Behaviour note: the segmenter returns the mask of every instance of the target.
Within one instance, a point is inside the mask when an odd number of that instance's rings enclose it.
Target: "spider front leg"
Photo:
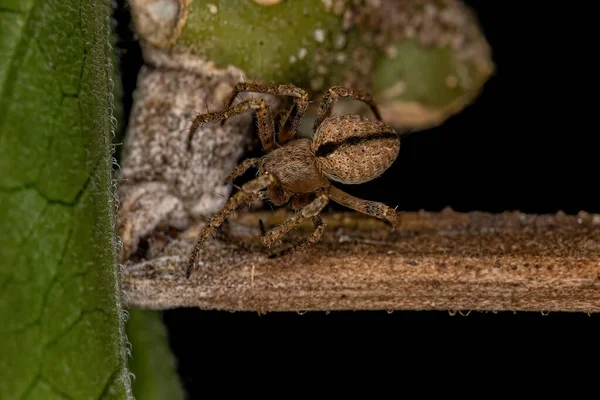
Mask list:
[[[244,92],[252,92],[282,96],[290,96],[295,98],[294,103],[278,134],[278,143],[283,145],[293,139],[296,133],[298,127],[309,105],[309,98],[306,91],[293,85],[265,85],[247,82],[241,82],[236,85],[226,102],[225,106],[230,108],[239,93]]]
[[[399,214],[393,208],[389,207],[382,203],[365,200],[353,196],[340,190],[333,186],[330,186],[328,193],[330,199],[338,203],[354,210],[377,218],[385,221],[395,228],[399,225]]]
[[[275,134],[273,118],[269,108],[264,100],[260,99],[250,99],[242,102],[233,107],[228,107],[222,111],[211,113],[198,115],[193,121],[188,134],[188,151],[191,150],[191,145],[193,137],[198,127],[206,123],[222,121],[235,115],[240,114],[249,110],[253,110],[256,112],[258,125],[258,132],[261,143],[265,152],[271,151],[275,146]]]
[[[335,102],[341,98],[349,98],[362,101],[366,103],[374,114],[377,119],[381,120],[381,117],[377,107],[369,93],[362,91],[349,89],[341,86],[336,86],[329,88],[328,92],[324,95],[321,103],[317,117],[314,124],[314,131],[318,128],[325,119],[331,115],[332,109]]]
[[[317,217],[318,215],[328,203],[329,199],[324,193],[320,192],[314,200],[300,210],[297,214],[283,222],[282,224],[271,230],[264,235],[262,239],[264,245],[270,247],[284,235],[299,224],[305,219]],[[313,219],[316,230],[311,236],[299,244],[276,255],[287,254],[314,244],[320,238],[324,226],[320,220],[320,218],[317,220]]]
[[[260,158],[249,158],[251,159],[246,159],[233,170],[228,176],[225,181],[225,183],[230,183],[245,173],[249,168],[254,167],[260,162]]]
[[[187,279],[195,267],[198,255],[204,244],[208,239],[223,223],[229,214],[241,205],[245,203],[250,203],[263,197],[263,190],[276,182],[276,178],[268,173],[244,184],[236,194],[232,196],[226,204],[218,213],[214,215],[198,236],[198,238],[189,256],[186,272]]]

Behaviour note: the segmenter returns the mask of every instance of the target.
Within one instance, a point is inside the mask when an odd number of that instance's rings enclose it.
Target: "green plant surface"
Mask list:
[[[76,0],[0,1],[0,316],[0,391],[2,399],[130,399],[130,385],[126,362],[126,350],[118,266],[116,262],[115,212],[112,178],[112,76],[110,57],[110,1]]]
[[[162,315],[161,311],[131,309],[126,328],[128,337],[132,346],[132,358],[130,364],[130,368],[135,377],[132,383],[133,393],[137,400],[160,400],[164,399],[177,400],[184,400],[184,393],[177,372],[176,360],[169,348],[167,330],[162,320]]]
[[[341,18],[326,11],[321,0],[288,1],[272,6],[264,6],[248,0],[233,0],[216,2],[203,0],[195,0],[190,4],[189,16],[183,29],[173,48],[177,51],[189,52],[201,56],[214,62],[221,67],[234,65],[244,70],[248,77],[256,77],[268,82],[288,82],[290,76],[294,76],[294,83],[309,88],[311,77],[317,76],[315,57],[334,50],[336,40],[342,35]]]
[[[250,0],[196,0],[185,2],[181,9],[154,7],[144,0],[131,0],[136,32],[151,46],[169,56],[178,55],[190,65],[193,59],[207,61],[203,68],[236,66],[243,71],[247,79],[266,83],[295,84],[307,90],[312,98],[316,98],[331,85],[342,85],[371,92],[379,106],[386,121],[398,126],[418,130],[440,125],[450,116],[460,112],[478,96],[495,69],[489,45],[472,10],[461,0],[424,0],[367,2],[359,7],[351,2],[313,0],[286,1],[266,6]]]
[[[396,44],[396,50],[400,55],[392,59],[388,57],[381,57],[376,66],[374,78],[374,90],[380,92],[392,87],[401,78],[404,90],[402,94],[403,99],[439,107],[446,105],[465,93],[464,89],[458,85],[451,87],[446,84],[447,77],[454,73],[453,56],[450,49],[441,47],[424,48],[413,40],[405,40]]]

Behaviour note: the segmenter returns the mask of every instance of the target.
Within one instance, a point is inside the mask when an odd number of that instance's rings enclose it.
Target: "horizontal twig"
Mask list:
[[[490,214],[476,212],[464,214],[446,210],[439,213],[404,213],[402,225],[396,232],[380,222],[355,213],[324,213],[327,228],[322,241],[311,250],[271,260],[259,241],[258,220],[262,218],[270,229],[286,217],[283,213],[246,212],[230,218],[228,240],[211,239],[201,256],[199,269],[189,279],[185,278],[186,257],[200,227],[193,227],[171,242],[150,260],[129,261],[123,268],[123,285],[130,306],[157,309],[181,307],[198,307],[204,309],[270,311],[345,310],[478,310],[571,311],[600,312],[600,216],[583,213],[577,216],[555,215],[526,215],[518,213]],[[301,225],[290,237],[292,242],[310,233],[310,225]]]

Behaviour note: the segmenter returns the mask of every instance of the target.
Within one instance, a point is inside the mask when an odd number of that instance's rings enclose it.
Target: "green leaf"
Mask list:
[[[111,4],[108,0],[61,0],[19,1],[0,0],[0,313],[4,322],[0,325],[0,390],[3,399],[131,399],[129,377],[126,365],[126,351],[118,265],[116,261],[115,210],[112,180],[112,85],[110,20]]]
[[[132,348],[132,358],[130,367],[135,377],[132,384],[136,400],[159,400],[166,399],[177,400],[185,398],[177,372],[176,361],[168,345],[167,330],[162,321],[162,313],[157,311],[133,309],[130,312],[130,318],[127,324],[127,332]]]

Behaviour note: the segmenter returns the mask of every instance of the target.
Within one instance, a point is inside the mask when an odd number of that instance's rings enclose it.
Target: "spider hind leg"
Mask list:
[[[361,101],[367,104],[377,119],[381,121],[381,116],[377,107],[370,94],[364,91],[354,90],[339,86],[333,86],[324,95],[320,105],[317,117],[315,120],[313,128],[315,132],[325,119],[330,116],[335,102],[343,98],[347,98]]]

